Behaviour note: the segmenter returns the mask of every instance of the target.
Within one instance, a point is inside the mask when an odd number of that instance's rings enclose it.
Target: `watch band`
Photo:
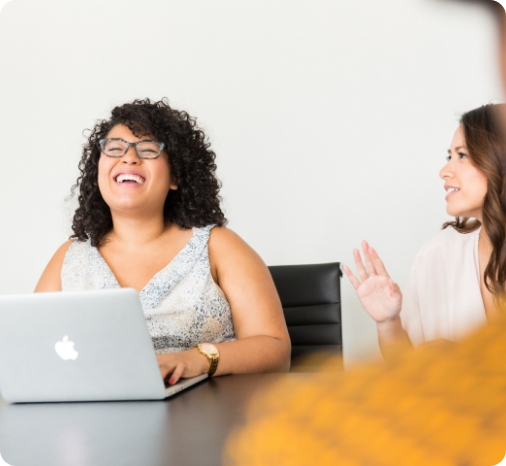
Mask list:
[[[210,365],[208,373],[211,377],[216,371],[218,364],[219,360],[218,357],[214,357],[210,359]]]
[[[205,344],[198,344],[197,347],[198,351],[209,359],[210,366],[209,367],[208,375],[211,376],[215,373],[218,365],[219,359],[219,353],[215,346],[214,345],[206,344],[207,345],[211,345],[215,352],[212,353],[205,350],[203,346]]]

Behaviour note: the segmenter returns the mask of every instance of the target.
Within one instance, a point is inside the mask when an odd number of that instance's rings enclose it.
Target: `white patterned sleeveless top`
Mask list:
[[[208,251],[208,240],[213,224],[202,228],[193,228],[193,237],[169,264],[152,278],[139,294],[141,304],[156,353],[161,354],[189,349],[201,342],[218,343],[237,339],[234,332],[230,306],[222,291],[214,281],[211,274]],[[79,291],[121,288],[119,283],[97,248],[92,247],[89,240],[85,242],[74,241],[69,248],[64,259],[61,275],[62,291]]]

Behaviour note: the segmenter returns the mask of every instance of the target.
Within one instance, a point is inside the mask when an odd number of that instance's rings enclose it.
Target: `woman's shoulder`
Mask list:
[[[210,237],[216,241],[228,241],[240,238],[239,235],[229,228],[225,226],[210,225],[204,228],[209,228],[210,232]]]
[[[209,237],[209,247],[215,249],[231,249],[239,248],[247,246],[246,242],[236,233],[232,230],[224,226],[211,226]]]
[[[209,250],[214,249],[221,249],[233,246],[236,243],[241,240],[238,235],[227,227],[212,224],[202,227],[192,227],[193,233],[192,242],[203,245],[207,244]]]
[[[458,253],[469,247],[474,247],[479,235],[479,229],[468,233],[461,233],[452,227],[448,226],[437,233],[423,245],[417,254],[417,258],[429,255],[440,254],[443,250],[447,252],[454,251]]]
[[[210,232],[209,243],[209,251],[210,257],[221,262],[223,259],[244,260],[252,259],[257,260],[259,259],[258,254],[236,233],[232,230],[224,226],[214,226]]]
[[[57,250],[50,261],[50,265],[54,263],[60,270],[65,260],[69,255],[70,252],[74,253],[85,248],[89,247],[89,242],[78,241],[74,240],[68,240],[61,245]]]
[[[49,291],[61,291],[61,278],[60,278],[63,265],[67,252],[74,242],[70,240],[64,243],[59,247],[50,260],[42,274],[41,278],[40,278],[35,290],[36,292]]]
[[[57,250],[54,255],[52,260],[56,258],[56,259],[62,263],[68,251],[71,247],[75,247],[74,244],[77,243],[73,240],[69,240],[65,242],[57,249]]]
[[[84,250],[88,249],[92,247],[89,239],[84,241],[71,239],[63,244],[61,247],[66,247],[66,251],[72,250],[70,251]]]

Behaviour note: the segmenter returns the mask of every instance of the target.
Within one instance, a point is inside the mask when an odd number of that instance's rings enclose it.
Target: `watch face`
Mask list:
[[[201,346],[202,350],[203,350],[211,355],[215,355],[219,354],[218,350],[217,349],[214,345],[207,343],[202,343]]]

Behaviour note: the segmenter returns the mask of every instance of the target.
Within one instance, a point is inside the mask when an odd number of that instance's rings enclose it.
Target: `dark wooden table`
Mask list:
[[[227,437],[233,428],[244,423],[246,405],[255,391],[280,378],[302,379],[309,374],[292,373],[288,374],[259,374],[224,376],[205,381],[165,401],[22,404],[9,404],[4,401],[0,402],[0,452],[3,459],[12,466],[156,466],[160,465],[195,466],[212,466],[221,464],[222,450]]]

